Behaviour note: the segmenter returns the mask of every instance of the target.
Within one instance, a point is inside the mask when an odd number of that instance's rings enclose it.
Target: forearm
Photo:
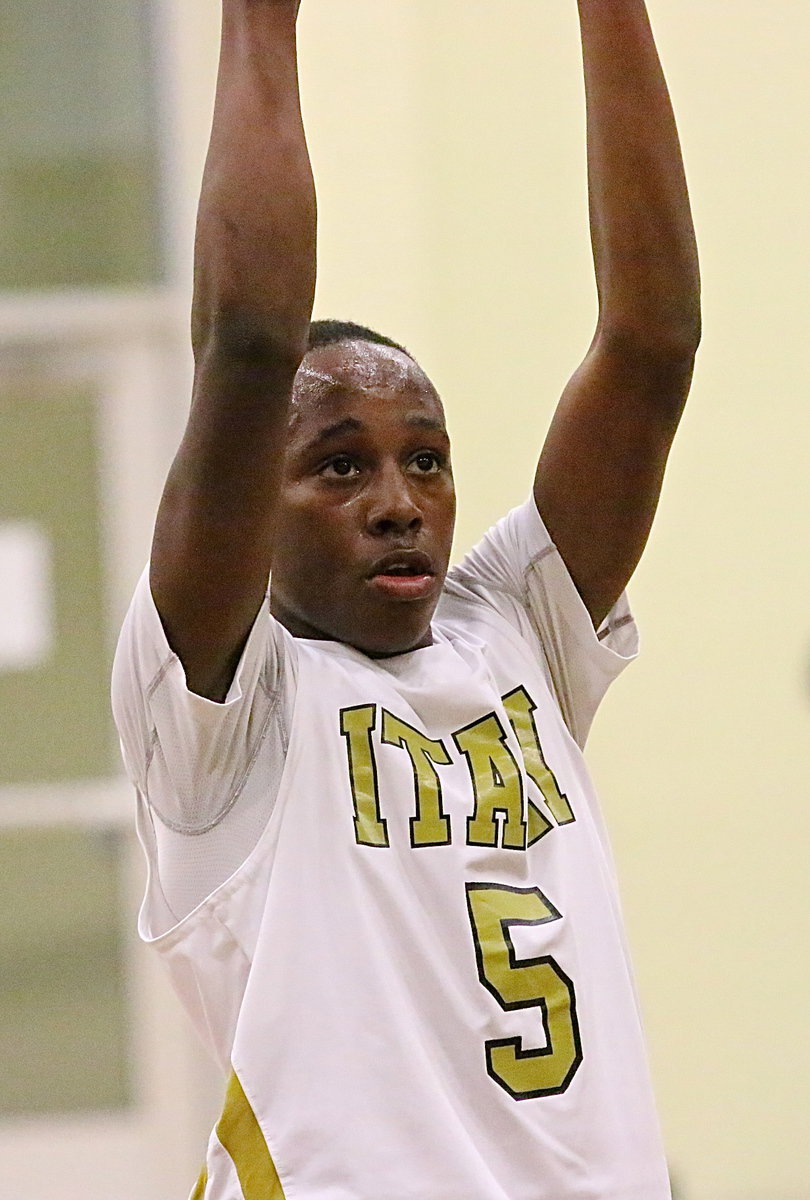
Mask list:
[[[643,0],[578,0],[586,82],[590,217],[599,301],[598,327],[588,354],[564,391],[544,444],[535,481],[535,497],[540,513],[597,627],[615,602],[633,572],[646,542],[660,493],[667,456],[689,388],[700,331],[699,276],[694,235],[680,148],[671,105]]]
[[[696,247],[679,141],[671,104],[643,0],[578,0],[586,84],[590,217],[600,310],[598,334],[607,345],[625,343],[660,356],[689,357],[696,349],[700,333],[699,276]]]
[[[211,142],[204,175],[197,227],[192,333],[196,365],[192,406],[186,431],[168,477],[156,523],[150,570],[151,588],[171,645],[183,663],[190,688],[219,700],[227,691],[241,647],[264,596],[269,575],[274,512],[281,477],[290,399],[295,375],[306,348],[315,277],[315,200],[298,98],[295,31],[297,0],[223,0],[223,37]]]
[[[192,332],[198,367],[207,353],[251,359],[272,356],[295,359],[305,348],[315,282],[315,195],[300,113],[296,58],[296,0],[223,0],[222,42],[213,125],[199,208],[195,252],[195,278]]]

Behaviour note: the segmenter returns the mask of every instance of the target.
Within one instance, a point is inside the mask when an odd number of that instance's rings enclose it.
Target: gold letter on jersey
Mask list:
[[[561,826],[576,820],[566,797],[561,793],[555,777],[546,764],[539,738],[534,717],[536,706],[524,688],[520,687],[502,698],[511,724],[520,744],[527,773],[540,791],[556,822]]]
[[[504,814],[501,844],[506,849],[527,849],[527,829],[523,811],[523,785],[518,765],[506,742],[506,734],[495,715],[490,714],[454,735],[455,744],[466,757],[472,780],[475,797],[475,813],[467,822],[467,844],[493,847],[498,844],[498,824],[496,813]]]
[[[451,843],[450,818],[443,813],[441,784],[436,765],[451,765],[452,761],[441,741],[433,741],[384,709],[381,739],[383,743],[398,746],[407,750],[414,771],[416,814],[410,821],[412,847],[444,845]]]
[[[389,843],[387,825],[380,812],[376,764],[374,757],[371,734],[376,722],[376,707],[371,705],[341,710],[341,732],[346,739],[350,780],[354,805],[354,819],[356,839],[359,845],[387,847]]]

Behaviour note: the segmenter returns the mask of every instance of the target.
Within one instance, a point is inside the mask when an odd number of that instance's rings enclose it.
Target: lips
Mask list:
[[[367,578],[370,585],[387,598],[397,600],[423,600],[432,596],[436,586],[436,573],[432,560],[423,552],[411,549],[402,549],[389,552],[377,560],[372,566]]]
[[[372,579],[378,576],[411,577],[436,575],[432,560],[423,552],[413,549],[401,549],[387,553],[374,562],[369,572],[368,578]]]

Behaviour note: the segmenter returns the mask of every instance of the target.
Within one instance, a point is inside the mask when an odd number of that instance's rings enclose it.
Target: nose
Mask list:
[[[392,464],[380,469],[369,497],[369,505],[367,513],[367,528],[376,536],[417,532],[423,524],[422,510],[412,487],[398,464]]]

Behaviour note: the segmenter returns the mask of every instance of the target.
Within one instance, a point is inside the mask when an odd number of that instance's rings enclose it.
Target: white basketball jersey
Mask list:
[[[528,506],[506,519],[452,575],[434,627],[433,646],[376,662],[342,643],[296,641],[297,679],[286,763],[265,829],[246,861],[193,912],[173,926],[160,896],[155,839],[144,796],[140,828],[154,873],[142,916],[142,933],[162,951],[190,1013],[230,1074],[227,1098],[195,1196],[209,1200],[668,1200],[670,1195],[608,846],[579,747],[599,694],[634,650],[635,628],[620,608],[600,643],[538,519]],[[243,748],[261,779],[263,737]],[[143,797],[149,772],[134,770]]]

